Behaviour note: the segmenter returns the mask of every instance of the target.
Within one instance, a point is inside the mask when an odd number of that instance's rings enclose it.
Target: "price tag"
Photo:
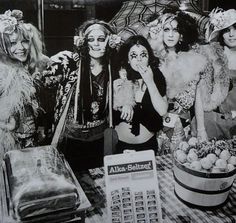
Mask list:
[[[168,113],[167,115],[163,117],[163,125],[170,128],[174,128],[175,126],[175,124],[179,116],[176,114],[172,113]]]

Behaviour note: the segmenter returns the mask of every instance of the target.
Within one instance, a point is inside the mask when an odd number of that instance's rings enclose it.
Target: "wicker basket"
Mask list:
[[[196,207],[203,208],[211,208],[221,206],[226,202],[230,190],[235,178],[236,168],[232,171],[224,173],[210,173],[202,172],[190,169],[183,165],[173,158],[174,167],[173,168],[173,172],[175,181],[174,188],[176,196],[182,201],[189,205],[192,205]]]

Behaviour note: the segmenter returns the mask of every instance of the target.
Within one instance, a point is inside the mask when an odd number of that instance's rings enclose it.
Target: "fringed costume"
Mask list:
[[[6,63],[0,62],[0,106],[1,110],[0,115],[0,121],[1,125],[0,130],[0,158],[2,159],[4,153],[10,150],[33,146],[34,144],[36,129],[35,120],[39,107],[36,97],[36,90],[34,84],[33,78],[29,74],[26,69],[17,65],[11,64],[4,62]]]

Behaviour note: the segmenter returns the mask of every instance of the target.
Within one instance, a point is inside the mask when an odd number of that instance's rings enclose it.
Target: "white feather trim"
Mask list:
[[[25,113],[25,105],[30,104],[36,113],[39,108],[38,104],[35,100],[35,95],[36,91],[34,85],[33,80],[29,74],[25,69],[21,67],[11,66],[0,63],[0,105],[1,109],[0,116],[0,120],[7,120],[13,115],[17,113],[24,115]]]
[[[224,101],[228,94],[229,84],[229,70],[227,66],[227,60],[224,54],[223,48],[217,43],[213,43],[205,45],[199,45],[196,47],[196,51],[203,55],[207,58],[207,68],[203,71],[199,85],[203,106],[204,111],[210,111],[216,108]]]
[[[10,116],[16,118],[16,115],[20,115],[22,119],[26,114],[26,106],[30,105],[36,115],[39,108],[35,95],[36,91],[34,85],[33,79],[29,74],[24,68],[17,65],[0,62],[0,109],[1,107],[0,116],[0,121],[6,123],[10,120]],[[19,149],[18,139],[17,138],[14,131],[8,131],[5,129],[0,129],[0,160],[3,158],[3,154],[8,151],[15,149]]]
[[[194,80],[199,80],[200,76],[199,74],[205,69],[206,63],[206,58],[203,56],[199,54],[192,51],[188,51],[190,52],[182,52],[177,54],[176,58],[171,57],[170,59],[167,55],[167,58],[162,63],[160,67],[160,69],[165,77],[167,85],[167,97],[169,98],[173,98],[178,94],[185,90],[188,86],[188,83]]]

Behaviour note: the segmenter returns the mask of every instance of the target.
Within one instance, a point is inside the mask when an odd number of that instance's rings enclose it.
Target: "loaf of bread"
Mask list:
[[[38,147],[21,150],[13,150],[6,153],[4,160],[5,162],[10,194],[10,200],[14,215],[15,218],[21,220],[52,213],[52,214],[61,211],[72,210],[78,208],[79,204],[80,204],[79,193],[76,186],[75,180],[70,171],[65,164],[65,163],[55,148],[51,146],[44,146],[42,147]]]

